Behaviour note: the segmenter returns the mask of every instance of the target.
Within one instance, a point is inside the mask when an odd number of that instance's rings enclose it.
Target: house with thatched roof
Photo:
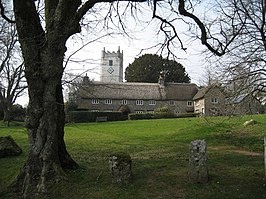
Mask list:
[[[82,84],[79,90],[78,105],[78,110],[101,111],[108,111],[108,112],[121,110],[122,105],[124,110],[126,106],[127,112],[134,113],[141,113],[150,111],[154,111],[155,109],[163,106],[167,106],[175,113],[183,113],[194,112],[193,98],[198,91],[198,88],[196,84],[188,83],[165,83],[163,80],[158,83],[144,83],[122,82],[109,83],[105,82],[94,82],[88,81],[88,77],[85,76]]]

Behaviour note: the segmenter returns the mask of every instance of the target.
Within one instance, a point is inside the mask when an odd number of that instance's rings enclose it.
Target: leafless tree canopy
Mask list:
[[[23,83],[24,73],[24,65],[21,56],[15,24],[10,22],[5,19],[0,18],[0,52],[1,50],[0,59],[0,102],[3,109],[4,115],[4,121],[9,121],[10,117],[10,111],[11,107],[15,102],[17,98],[21,96],[26,88],[25,79]]]

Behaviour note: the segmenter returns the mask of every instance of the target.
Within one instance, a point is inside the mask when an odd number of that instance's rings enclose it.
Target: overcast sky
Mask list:
[[[151,53],[161,55],[158,51],[158,47],[150,48],[164,42],[165,36],[162,32],[158,33],[160,25],[158,20],[152,20],[152,13],[148,10],[151,8],[147,5],[142,8],[146,10],[145,14],[138,16],[138,21],[130,16],[123,16],[125,19],[125,25],[128,35],[117,34],[117,27],[114,27],[109,21],[108,26],[108,30],[102,30],[102,26],[107,25],[103,23],[97,23],[97,27],[93,28],[83,28],[82,34],[77,34],[74,38],[69,40],[67,44],[68,51],[66,53],[66,58],[83,45],[86,46],[70,58],[76,62],[68,62],[66,72],[77,73],[87,72],[89,77],[95,80],[99,80],[99,71],[101,52],[105,46],[105,51],[117,51],[119,45],[124,54],[124,60],[123,64],[124,72],[128,65],[134,61],[134,59],[144,54]],[[180,20],[175,28],[184,44],[184,47],[187,48],[186,52],[181,49],[179,43],[175,40],[176,47],[171,49],[177,58],[177,62],[181,63],[186,69],[193,83],[199,83],[205,68],[204,59],[203,55],[201,53],[204,48],[199,41],[191,41],[191,39],[188,35],[188,27],[183,23]],[[106,33],[116,33],[111,36],[105,37]],[[116,24],[117,17],[114,17],[113,22]],[[163,57],[166,57],[166,51],[164,51]],[[143,51],[141,53],[141,49],[148,49]]]

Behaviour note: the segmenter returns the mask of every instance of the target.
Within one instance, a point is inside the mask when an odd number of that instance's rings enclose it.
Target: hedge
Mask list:
[[[68,113],[67,118],[67,122],[82,123],[91,122],[95,122],[97,117],[107,117],[107,121],[119,121],[127,119],[123,116],[122,112],[99,112],[81,111],[72,111]]]
[[[177,114],[164,112],[160,112],[152,113],[148,112],[146,113],[135,113],[129,114],[128,119],[130,120],[134,120],[149,119],[153,119],[170,118],[178,118],[195,117],[199,115],[196,113],[182,113],[175,115]]]

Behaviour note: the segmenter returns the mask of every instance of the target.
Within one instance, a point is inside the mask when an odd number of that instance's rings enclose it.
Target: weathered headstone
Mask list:
[[[0,137],[0,158],[4,157],[20,155],[22,153],[22,149],[18,146],[11,136],[7,136],[5,137]]]
[[[189,177],[191,182],[196,183],[207,183],[208,181],[208,174],[207,159],[206,154],[207,146],[205,140],[195,140],[190,143],[190,147],[189,164]]]
[[[132,177],[132,173],[131,168],[132,161],[130,155],[125,153],[117,153],[109,156],[109,168],[112,178],[112,182],[114,183],[123,184],[127,184],[131,181]]]

